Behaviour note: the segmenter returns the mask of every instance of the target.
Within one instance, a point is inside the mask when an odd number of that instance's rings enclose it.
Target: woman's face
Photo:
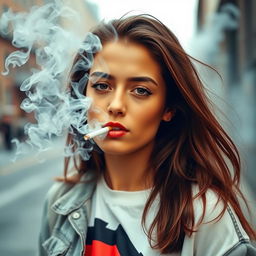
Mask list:
[[[171,116],[170,112],[165,111],[165,101],[166,89],[159,65],[151,56],[148,50],[143,46],[135,43],[123,41],[116,41],[105,44],[100,52],[96,54],[93,65],[90,71],[89,80],[85,94],[93,99],[93,103],[91,108],[88,113],[88,123],[90,124],[96,120],[100,122],[104,125],[110,122],[117,126],[114,130],[110,131],[104,139],[96,137],[93,139],[105,154],[116,154],[120,155],[125,154],[135,153],[142,150],[152,149],[157,131],[162,120],[168,121]]]

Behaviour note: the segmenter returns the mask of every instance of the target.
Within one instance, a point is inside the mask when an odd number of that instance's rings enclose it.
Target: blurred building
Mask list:
[[[246,178],[256,194],[255,186],[256,182],[256,176],[254,171],[256,163],[255,157],[256,149],[256,114],[255,110],[256,106],[256,14],[256,0],[198,0],[197,28],[198,33],[204,30],[205,26],[209,21],[209,17],[215,16],[215,19],[212,19],[210,26],[214,26],[222,20],[222,29],[223,35],[220,36],[219,47],[219,51],[215,52],[215,56],[212,56],[213,61],[209,63],[214,66],[219,70],[224,79],[224,88],[225,86],[224,99],[231,105],[224,110],[226,115],[232,122],[234,126],[229,132],[239,146],[242,156],[245,160]]]
[[[21,84],[31,73],[31,68],[36,67],[35,55],[32,53],[27,63],[21,67],[14,69],[10,68],[10,73],[6,76],[0,75],[0,149],[12,149],[12,143],[10,142],[13,137],[16,137],[22,140],[24,137],[24,128],[25,123],[34,121],[33,114],[26,113],[19,107],[26,95],[19,89]],[[78,13],[80,17],[80,22],[81,26],[77,27],[72,26],[72,24],[62,20],[58,21],[62,24],[62,26],[83,35],[98,22],[98,14],[97,7],[91,3],[81,0],[75,0],[71,1],[66,1],[68,5]],[[29,11],[32,6],[37,5],[41,5],[52,2],[51,0],[0,0],[0,16],[10,8],[13,12],[23,12]],[[5,35],[0,32],[0,72],[5,70],[4,63],[5,65],[5,60],[10,53],[18,49],[13,48],[11,34]]]

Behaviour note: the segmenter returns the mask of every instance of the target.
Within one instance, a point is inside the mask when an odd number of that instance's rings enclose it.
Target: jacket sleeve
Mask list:
[[[49,224],[49,216],[48,218],[49,207],[48,200],[46,200],[44,204],[43,210],[41,223],[41,227],[39,235],[39,245],[38,256],[47,256],[47,255],[42,245],[44,241],[45,241],[49,238],[51,234]]]
[[[41,225],[39,236],[38,256],[46,256],[48,255],[44,249],[43,244],[47,239],[51,237],[54,226],[57,220],[58,216],[51,208],[51,207],[56,200],[65,193],[65,185],[62,183],[55,183],[50,189],[46,195],[46,199],[43,206],[43,210],[42,214]]]
[[[200,226],[198,231],[195,236],[195,243],[196,255],[221,256],[256,256],[256,250],[252,245],[247,234],[243,229],[238,219],[229,207],[219,221],[209,222],[205,222]]]
[[[198,226],[198,230],[190,237],[185,237],[182,256],[184,255],[203,256],[205,255],[210,256],[256,256],[256,250],[242,226],[238,218],[231,207],[228,207],[221,218],[214,220],[221,212],[223,208],[223,203],[220,201],[216,204],[218,200],[214,192],[210,191],[206,196],[207,204],[203,223]],[[194,204],[195,210],[196,223],[199,220],[202,214],[202,203],[199,201]]]

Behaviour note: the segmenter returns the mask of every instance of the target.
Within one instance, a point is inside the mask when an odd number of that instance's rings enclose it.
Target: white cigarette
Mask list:
[[[96,130],[89,133],[84,136],[84,139],[87,140],[94,138],[96,136],[101,135],[105,133],[106,133],[112,129],[112,128],[108,126],[106,127],[101,128],[98,130]]]

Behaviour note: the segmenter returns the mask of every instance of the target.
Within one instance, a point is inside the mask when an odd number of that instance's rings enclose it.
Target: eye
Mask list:
[[[103,92],[110,90],[109,85],[105,83],[96,83],[91,86],[91,87],[95,89],[96,91]]]
[[[137,87],[139,88],[135,88],[133,91],[136,95],[141,96],[148,96],[152,94],[152,92],[148,89],[141,87]]]

